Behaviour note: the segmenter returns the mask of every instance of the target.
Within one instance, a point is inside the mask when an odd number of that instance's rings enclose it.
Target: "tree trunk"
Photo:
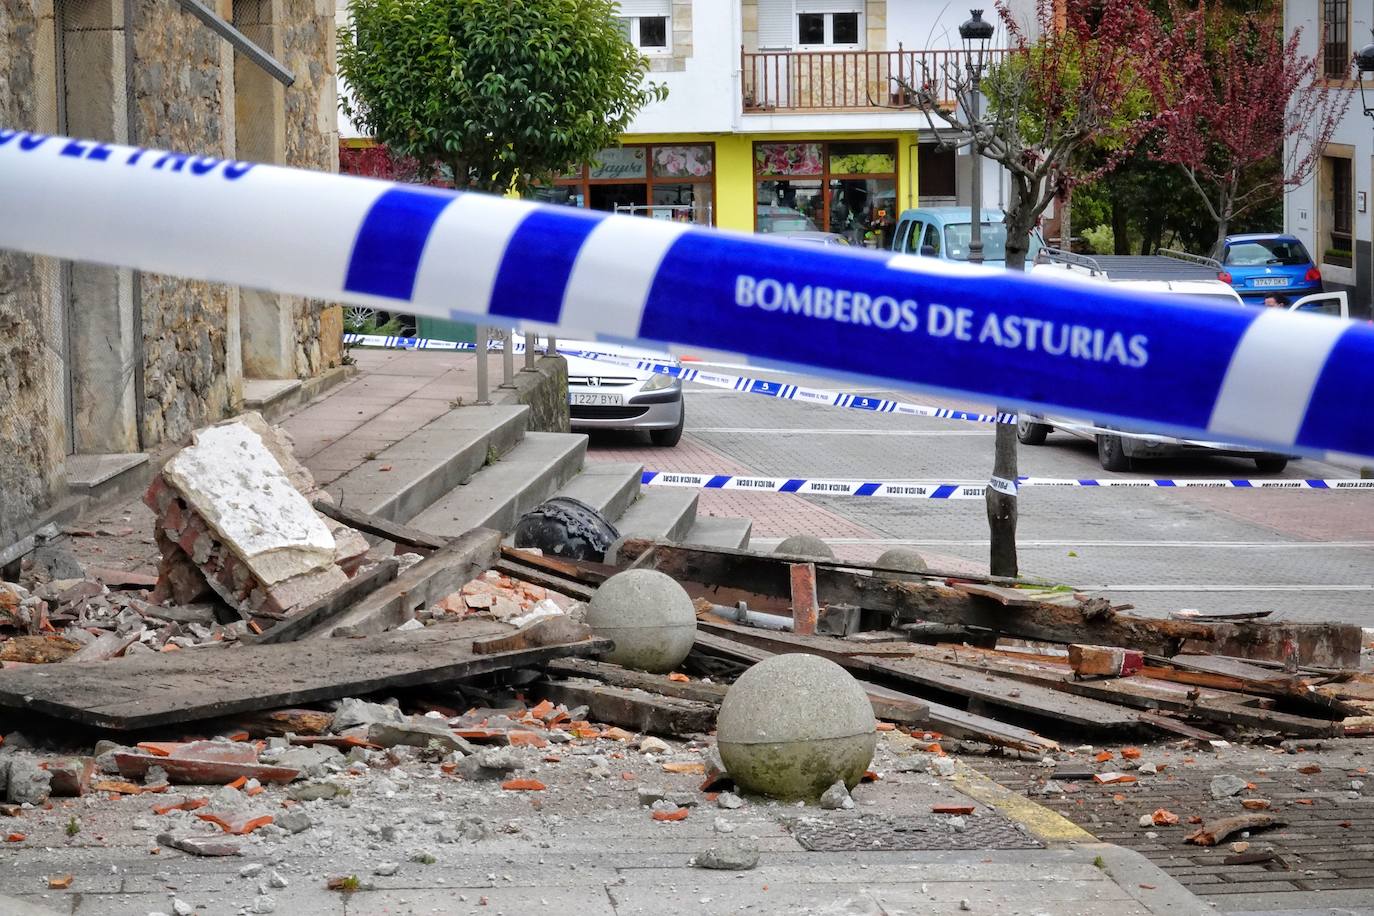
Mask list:
[[[1018,574],[1016,531],[1018,517],[1017,498],[1014,494],[1018,473],[1016,426],[1009,424],[996,424],[992,476],[1010,483],[1002,485],[1013,489],[1013,493],[1002,492],[989,485],[985,492],[985,502],[990,534],[990,574],[1015,578]],[[1029,209],[1031,202],[1013,179],[1007,217],[1006,269],[1024,271],[1033,219],[1023,215],[1022,210]],[[999,405],[998,412],[1009,412]]]
[[[1126,208],[1121,199],[1120,193],[1114,185],[1110,190],[1111,222],[1113,237],[1114,255],[1129,255],[1129,227]]]
[[[460,157],[455,157],[450,163],[453,173],[453,179],[455,188],[460,190],[470,186],[469,168],[467,160]]]

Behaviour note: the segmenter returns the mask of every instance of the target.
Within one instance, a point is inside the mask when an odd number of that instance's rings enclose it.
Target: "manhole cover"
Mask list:
[[[996,815],[964,818],[964,828],[960,830],[951,825],[949,817],[938,815],[920,816],[898,819],[874,815],[837,815],[825,818],[809,817],[788,818],[783,822],[796,840],[807,850],[824,852],[960,850],[1041,848],[1042,844],[1025,833],[1013,822]]]

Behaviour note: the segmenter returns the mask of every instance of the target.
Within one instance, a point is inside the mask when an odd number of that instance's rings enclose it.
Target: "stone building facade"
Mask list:
[[[338,308],[318,301],[140,272],[0,252],[0,550],[26,535],[63,496],[73,457],[147,452],[241,408],[246,380],[313,378],[342,359]],[[330,0],[205,0],[204,5],[290,71],[295,81],[285,86],[175,0],[0,0],[0,126],[214,156],[337,171],[334,7]]]

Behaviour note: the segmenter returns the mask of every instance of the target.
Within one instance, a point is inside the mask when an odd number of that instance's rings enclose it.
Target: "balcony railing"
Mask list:
[[[900,47],[895,51],[769,52],[742,52],[743,107],[745,112],[794,112],[864,110],[913,106],[916,101],[906,86],[931,88],[942,107],[951,108],[955,105],[955,84],[963,64],[961,50],[905,50]],[[991,50],[993,64],[1006,55],[1006,50]]]

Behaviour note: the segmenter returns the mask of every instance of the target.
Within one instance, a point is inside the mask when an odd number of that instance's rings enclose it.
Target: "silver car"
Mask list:
[[[647,431],[656,446],[674,447],[682,436],[685,420],[685,408],[681,381],[676,377],[611,362],[565,354],[568,367],[569,407],[572,427],[576,430],[610,429]],[[632,358],[649,358],[674,365],[677,360],[666,354],[636,352],[624,354]],[[560,342],[560,347],[572,350],[580,348],[577,342]],[[607,349],[605,344],[582,344],[588,348]]]

